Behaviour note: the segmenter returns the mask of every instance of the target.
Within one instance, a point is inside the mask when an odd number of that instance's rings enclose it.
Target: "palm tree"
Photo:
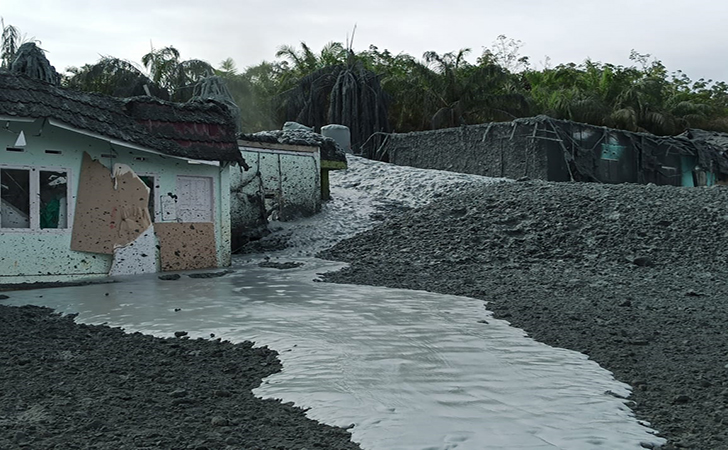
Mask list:
[[[170,46],[159,50],[154,50],[142,56],[142,62],[149,74],[132,62],[108,56],[102,56],[97,63],[85,65],[81,68],[71,67],[66,70],[71,74],[63,80],[64,85],[71,88],[120,97],[129,97],[143,95],[150,95],[165,100],[185,102],[194,96],[195,85],[207,77],[215,75],[215,70],[209,63],[196,59],[180,61],[178,50]]]
[[[359,148],[373,133],[389,131],[388,114],[389,97],[382,89],[379,76],[367,68],[362,60],[350,49],[345,49],[341,43],[332,42],[326,45],[318,56],[303,42],[301,52],[289,46],[281,47],[276,55],[280,58],[284,58],[283,71],[279,80],[284,89],[277,97],[283,119],[296,121],[316,129],[330,123],[342,124],[350,128],[352,147]]]
[[[64,85],[69,88],[119,97],[128,97],[150,95],[166,100],[170,99],[168,92],[148,77],[133,62],[108,56],[102,56],[96,64],[87,64],[80,68],[71,67],[66,70],[72,75],[64,77]]]
[[[11,64],[15,58],[16,54],[21,46],[26,43],[40,44],[40,42],[33,37],[29,38],[25,35],[20,33],[19,29],[14,26],[5,24],[4,19],[0,16],[0,68],[9,69]]]
[[[450,52],[440,55],[435,52],[426,52],[423,56],[431,72],[421,72],[425,78],[426,92],[440,105],[431,117],[431,128],[451,127],[469,123],[479,123],[502,120],[510,120],[528,114],[529,106],[523,94],[515,87],[514,76],[490,59],[481,57],[477,65],[471,65],[465,58],[471,49],[462,49],[457,52]]]
[[[142,56],[141,62],[149,72],[152,81],[168,91],[171,99],[175,101],[187,101],[194,95],[194,85],[205,78],[215,74],[214,68],[207,62],[196,59],[180,61],[180,53],[175,47],[170,46],[157,50],[153,46],[150,52]]]

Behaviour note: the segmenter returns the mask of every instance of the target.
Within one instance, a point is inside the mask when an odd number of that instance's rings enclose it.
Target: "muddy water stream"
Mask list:
[[[192,338],[210,338],[210,334],[233,341],[251,340],[279,351],[284,370],[266,379],[255,394],[290,401],[309,409],[309,417],[337,426],[352,425],[353,440],[368,449],[639,449],[641,442],[661,442],[635,420],[623,401],[606,392],[626,396],[629,388],[582,354],[537,343],[503,321],[493,319],[481,300],[413,291],[314,282],[318,273],[335,269],[337,264],[313,259],[298,258],[305,266],[287,270],[260,268],[255,262],[239,262],[234,272],[221,278],[163,281],[155,277],[141,277],[117,283],[12,293],[12,304],[41,304],[67,313],[78,312],[77,322],[102,323],[160,336],[172,336],[175,331],[187,331]]]

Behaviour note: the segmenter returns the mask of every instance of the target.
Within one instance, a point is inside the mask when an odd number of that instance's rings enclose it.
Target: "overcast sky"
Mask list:
[[[540,69],[548,55],[552,65],[565,62],[582,62],[587,59],[629,66],[630,49],[650,54],[664,63],[670,71],[681,69],[693,79],[728,80],[728,2],[701,0],[407,0],[325,1],[311,2],[280,0],[116,0],[0,0],[0,16],[26,34],[40,40],[51,62],[59,70],[94,62],[103,54],[138,62],[153,44],[156,49],[173,44],[181,53],[182,59],[203,59],[217,67],[222,60],[231,56],[240,70],[265,60],[274,60],[276,49],[282,45],[297,45],[303,41],[316,51],[329,41],[345,42],[356,24],[354,49],[360,52],[372,44],[395,53],[405,52],[419,58],[427,50],[442,52],[471,48],[474,59],[500,35],[523,41],[522,54],[530,57],[533,66]]]

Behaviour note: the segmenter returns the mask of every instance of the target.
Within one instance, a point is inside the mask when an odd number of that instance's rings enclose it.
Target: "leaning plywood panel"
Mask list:
[[[124,166],[115,167],[114,178],[108,168],[84,153],[80,176],[71,246],[71,250],[99,253],[112,254],[115,247],[123,247],[134,241],[152,225],[147,207],[149,190],[142,180],[130,169]]]
[[[214,223],[155,223],[154,228],[160,247],[161,267],[162,271],[192,270],[194,269],[213,268],[218,266],[217,261]]]

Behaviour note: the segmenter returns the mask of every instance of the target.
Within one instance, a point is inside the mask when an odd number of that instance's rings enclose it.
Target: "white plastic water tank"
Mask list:
[[[329,124],[321,128],[321,134],[326,137],[329,137],[335,140],[339,146],[347,153],[352,154],[350,132],[349,128],[343,125],[333,124]]]

